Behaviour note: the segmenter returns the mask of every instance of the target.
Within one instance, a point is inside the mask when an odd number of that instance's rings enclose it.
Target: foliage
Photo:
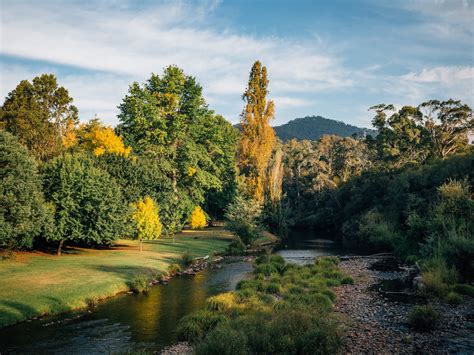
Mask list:
[[[45,198],[54,205],[55,210],[54,219],[55,230],[46,236],[48,240],[59,242],[58,254],[60,254],[62,245],[65,241],[80,242],[90,245],[110,245],[116,238],[124,233],[124,227],[127,211],[122,199],[122,195],[119,187],[108,173],[96,167],[93,158],[83,154],[66,154],[49,162],[43,169]]]
[[[100,156],[104,154],[114,154],[121,155],[127,158],[131,152],[131,147],[127,147],[125,146],[121,137],[115,134],[113,128],[102,125],[98,119],[93,119],[86,124],[82,124],[77,131],[79,143],[82,147],[89,151],[93,152],[95,156]]]
[[[32,83],[26,80],[21,81],[15,89],[9,93],[0,111],[0,127],[16,135],[23,144],[38,158],[45,160],[57,155],[64,150],[62,138],[66,138],[71,124],[75,125],[78,120],[78,112],[76,107],[71,104],[73,100],[65,88],[59,86],[55,76],[51,74],[44,74],[33,79]],[[65,144],[69,145],[67,138]]]
[[[136,233],[135,235],[136,239],[140,240],[140,251],[142,251],[142,241],[147,240],[158,239],[161,234],[162,226],[159,217],[159,209],[157,205],[150,196],[145,196],[144,198],[139,200],[132,204],[132,218],[136,225]]]
[[[206,216],[204,212],[200,206],[196,206],[193,211],[190,217],[190,221],[189,221],[191,229],[201,229],[205,227],[207,223],[206,218]]]
[[[235,178],[234,163],[236,137],[230,124],[208,108],[202,95],[202,88],[193,77],[187,75],[177,67],[169,65],[161,76],[153,74],[145,84],[133,83],[121,105],[119,117],[121,123],[116,130],[123,138],[126,144],[131,146],[136,153],[148,158],[160,172],[156,177],[165,191],[166,198],[157,198],[162,210],[165,226],[172,231],[180,228],[195,205],[203,205],[206,196],[226,196],[227,202],[231,197]],[[164,220],[169,218],[171,227]]]
[[[0,248],[12,249],[31,248],[35,239],[47,230],[50,226],[52,215],[50,208],[45,204],[41,187],[41,180],[38,175],[36,162],[25,147],[19,143],[18,138],[7,132],[0,130],[0,175],[2,183],[0,185],[0,203],[1,207],[0,228]]]
[[[244,255],[245,253],[246,246],[245,245],[240,238],[233,240],[229,245],[226,251],[226,255],[239,256]]]
[[[131,291],[135,293],[145,293],[149,291],[150,285],[148,279],[148,278],[143,275],[138,275],[130,282],[129,286]]]
[[[226,223],[227,228],[232,231],[241,239],[243,243],[247,245],[259,237],[261,233],[261,229],[259,225],[259,220],[262,209],[259,203],[252,199],[243,197],[238,194],[233,203],[229,205],[225,216],[227,220]]]
[[[267,102],[268,86],[267,69],[257,60],[252,67],[247,88],[242,97],[246,104],[241,116],[241,135],[239,149],[239,165],[240,173],[245,176],[246,180],[245,188],[249,196],[262,204],[263,200],[265,187],[265,178],[267,169],[275,143],[275,134],[270,124],[270,120],[274,118],[274,105],[272,100]]]
[[[197,354],[217,351],[221,353],[234,353],[239,350],[248,353],[287,353],[316,354],[336,353],[342,344],[340,326],[331,313],[332,304],[336,295],[328,289],[325,282],[333,277],[342,278],[346,276],[337,269],[337,259],[323,259],[312,265],[299,266],[295,265],[286,265],[282,257],[264,255],[256,260],[255,279],[240,281],[235,292],[230,292],[209,298],[205,310],[186,317],[179,324],[181,339],[193,342]],[[277,270],[269,274],[262,270]]]
[[[374,139],[369,138],[368,143],[376,152],[377,158],[381,164],[386,164],[391,167],[399,167],[405,164],[425,162],[427,158],[444,158],[451,154],[464,150],[468,143],[468,133],[474,126],[474,120],[471,108],[467,105],[455,100],[440,101],[435,100],[422,103],[417,107],[405,106],[398,110],[392,105],[381,104],[370,108],[376,111],[376,115],[373,120],[373,124],[378,133]]]
[[[409,314],[408,319],[411,326],[415,329],[419,331],[426,331],[434,329],[439,321],[440,315],[432,306],[427,305],[425,306],[415,306]]]

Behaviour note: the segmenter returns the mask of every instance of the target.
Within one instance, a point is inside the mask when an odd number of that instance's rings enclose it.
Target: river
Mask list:
[[[217,267],[206,270],[194,276],[183,276],[174,278],[165,286],[154,286],[146,295],[137,295],[123,294],[102,302],[88,311],[77,311],[22,323],[0,330],[0,353],[69,353],[82,354],[128,352],[143,350],[155,351],[177,342],[175,330],[179,319],[188,314],[203,308],[207,297],[234,289],[239,280],[251,277],[252,267],[250,263],[239,260],[229,260]],[[317,237],[316,233],[306,230],[293,230],[286,239],[274,250],[284,257],[287,262],[302,263],[312,262],[317,256],[338,254],[340,250],[337,244]]]

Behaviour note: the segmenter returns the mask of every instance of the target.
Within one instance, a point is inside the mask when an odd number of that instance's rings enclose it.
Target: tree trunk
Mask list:
[[[62,254],[62,249],[64,241],[63,239],[62,239],[59,244],[57,252],[57,256],[61,256]]]
[[[142,247],[142,240],[140,239],[139,247],[139,251],[142,252],[143,248]]]

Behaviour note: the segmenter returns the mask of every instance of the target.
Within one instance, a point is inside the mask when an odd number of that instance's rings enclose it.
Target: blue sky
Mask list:
[[[367,109],[377,103],[392,103],[398,106],[407,104],[416,105],[427,99],[460,99],[474,107],[474,0],[362,0],[358,1],[340,0],[325,1],[295,0],[152,1],[84,0],[24,1],[0,0],[1,19],[0,66],[0,94],[3,98],[23,79],[28,79],[45,72],[57,74],[60,85],[66,86],[78,107],[81,120],[85,121],[96,115],[108,124],[117,125],[117,108],[132,82],[146,80],[152,72],[159,73],[169,64],[176,64],[199,80],[210,108],[236,123],[243,106],[241,99],[252,63],[258,58],[267,66],[270,80],[270,96],[275,102],[277,110],[274,124],[280,124],[297,117],[320,115],[369,128],[372,115]]]

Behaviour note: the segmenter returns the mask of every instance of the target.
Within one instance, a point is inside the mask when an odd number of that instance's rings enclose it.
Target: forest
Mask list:
[[[311,228],[351,249],[367,253],[392,252],[402,262],[420,269],[426,295],[441,302],[450,302],[473,292],[474,258],[474,149],[468,140],[474,129],[473,110],[463,102],[455,100],[421,102],[418,106],[396,107],[388,103],[373,106],[373,134],[352,136],[323,135],[317,140],[280,140],[271,125],[275,115],[275,106],[269,95],[269,74],[263,64],[257,60],[252,67],[243,97],[243,108],[239,129],[211,109],[204,99],[203,89],[194,77],[176,66],[169,66],[143,83],[133,82],[119,105],[119,124],[115,127],[107,126],[97,117],[86,122],[81,120],[73,99],[52,73],[20,82],[7,96],[0,110],[0,160],[1,190],[0,249],[5,263],[21,251],[39,251],[65,258],[70,247],[98,249],[112,247],[120,239],[137,240],[140,252],[149,240],[171,239],[184,229],[200,230],[223,221],[235,237],[226,249],[226,254],[243,255],[253,242],[270,232],[285,240],[290,229],[297,227]],[[341,348],[340,329],[330,311],[336,295],[329,287],[353,283],[352,279],[338,268],[338,258],[323,258],[308,266],[289,265],[279,256],[262,255],[255,260],[255,279],[239,282],[236,290],[209,299],[205,310],[188,316],[181,322],[178,331],[180,337],[195,344],[196,353],[316,353],[332,353]],[[258,337],[258,323],[266,327]]]

